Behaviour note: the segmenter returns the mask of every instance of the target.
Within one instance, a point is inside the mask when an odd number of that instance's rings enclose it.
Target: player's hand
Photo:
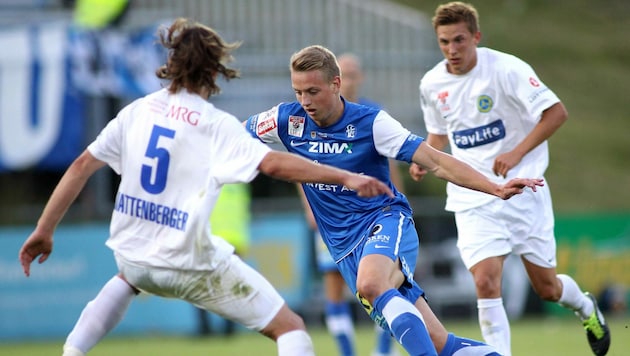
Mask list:
[[[525,188],[529,187],[535,192],[537,186],[544,186],[544,180],[539,178],[535,179],[519,178],[514,178],[509,181],[505,184],[501,186],[499,192],[498,196],[504,200],[510,199],[512,196],[520,194],[524,191]]]
[[[24,243],[19,252],[19,259],[26,277],[30,276],[30,267],[32,262],[39,256],[38,263],[42,263],[47,260],[52,251],[53,245],[53,239],[51,234],[43,234],[35,230]]]
[[[388,195],[390,197],[394,197],[394,195],[390,188],[382,182],[375,178],[369,176],[358,174],[352,174],[344,185],[349,188],[357,192],[357,195],[361,197],[372,197],[384,194]]]
[[[419,165],[415,163],[411,162],[409,169],[409,173],[411,177],[414,181],[421,181],[428,172],[428,171]]]
[[[496,157],[492,168],[495,175],[500,176],[504,178],[507,176],[509,170],[516,166],[520,162],[523,157],[519,154],[512,151],[505,153],[501,154]]]

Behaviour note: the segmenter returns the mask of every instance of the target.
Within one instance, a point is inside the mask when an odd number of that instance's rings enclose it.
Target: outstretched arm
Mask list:
[[[434,173],[437,177],[467,188],[491,194],[506,200],[517,194],[522,193],[524,188],[529,187],[536,192],[536,186],[543,186],[543,180],[538,178],[534,179],[522,178],[515,178],[503,185],[495,183],[490,180],[467,164],[446,153],[440,151],[434,148],[424,141],[416,151],[413,156],[413,162],[418,164],[427,170]]]
[[[341,184],[352,190],[356,191],[359,196],[364,197],[371,197],[383,194],[393,197],[393,192],[382,182],[372,177],[350,172],[345,170],[322,164],[317,164],[299,156],[291,153],[275,151],[270,151],[263,159],[258,168],[260,172],[278,179],[282,179],[287,181],[303,183],[320,183]]]
[[[30,266],[33,260],[40,256],[38,262],[42,263],[46,261],[52,251],[53,239],[53,234],[55,229],[86,183],[89,177],[98,169],[104,166],[105,163],[97,159],[85,150],[70,166],[61,179],[52,194],[42,214],[39,219],[35,229],[24,243],[19,252],[19,259],[26,277],[30,275]]]
[[[448,143],[448,137],[445,135],[438,135],[429,133],[425,141],[427,143],[438,150],[443,151]],[[412,162],[409,168],[409,173],[411,177],[414,181],[421,181],[428,172],[427,170],[417,164]]]

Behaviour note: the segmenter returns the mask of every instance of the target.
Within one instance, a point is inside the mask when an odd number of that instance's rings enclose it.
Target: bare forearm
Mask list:
[[[52,194],[38,222],[37,228],[44,232],[52,232],[80,193],[89,178],[96,170],[105,164],[97,160],[86,151],[76,160],[71,165],[61,179]]]
[[[448,154],[444,154],[440,159],[439,165],[433,172],[437,177],[448,181],[460,186],[494,195],[499,197],[500,186],[496,184],[467,164],[454,158]]]
[[[259,166],[259,170],[263,173],[275,178],[293,182],[306,183],[324,183],[339,184],[348,178],[349,173],[333,167],[320,165],[298,156],[281,152],[273,151],[268,153]]]
[[[413,162],[419,165],[439,178],[453,183],[460,186],[498,196],[500,192],[500,186],[496,184],[464,162],[459,160],[448,154],[438,150],[433,147],[426,142],[423,142],[414,154],[413,158]]]
[[[560,102],[555,104],[543,112],[542,116],[539,123],[534,128],[527,136],[514,150],[519,153],[521,157],[525,155],[549,138],[561,127],[568,118],[568,114],[563,104]]]

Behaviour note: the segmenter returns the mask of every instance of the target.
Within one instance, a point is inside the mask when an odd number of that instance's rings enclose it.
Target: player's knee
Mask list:
[[[500,279],[494,278],[490,276],[486,275],[475,275],[474,278],[475,285],[478,292],[478,295],[483,296],[493,296],[500,295],[501,291],[501,286]]]
[[[364,298],[371,302],[373,302],[382,292],[381,290],[382,288],[377,281],[372,280],[368,279],[361,280],[357,280],[357,292]]]
[[[285,304],[278,313],[267,326],[260,331],[264,335],[276,341],[279,336],[291,331],[298,330],[306,330],[305,324],[302,318],[294,312]]]
[[[534,286],[534,289],[541,299],[545,301],[554,302],[558,301],[560,299],[562,291],[561,287],[556,283],[550,282],[540,284]]]

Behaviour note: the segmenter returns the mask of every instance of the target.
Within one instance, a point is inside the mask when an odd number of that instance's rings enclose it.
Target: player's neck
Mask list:
[[[343,115],[345,108],[345,102],[339,97],[337,103],[336,101],[335,107],[331,111],[329,116],[322,120],[316,120],[318,126],[323,127],[327,127],[333,125],[339,121]]]

